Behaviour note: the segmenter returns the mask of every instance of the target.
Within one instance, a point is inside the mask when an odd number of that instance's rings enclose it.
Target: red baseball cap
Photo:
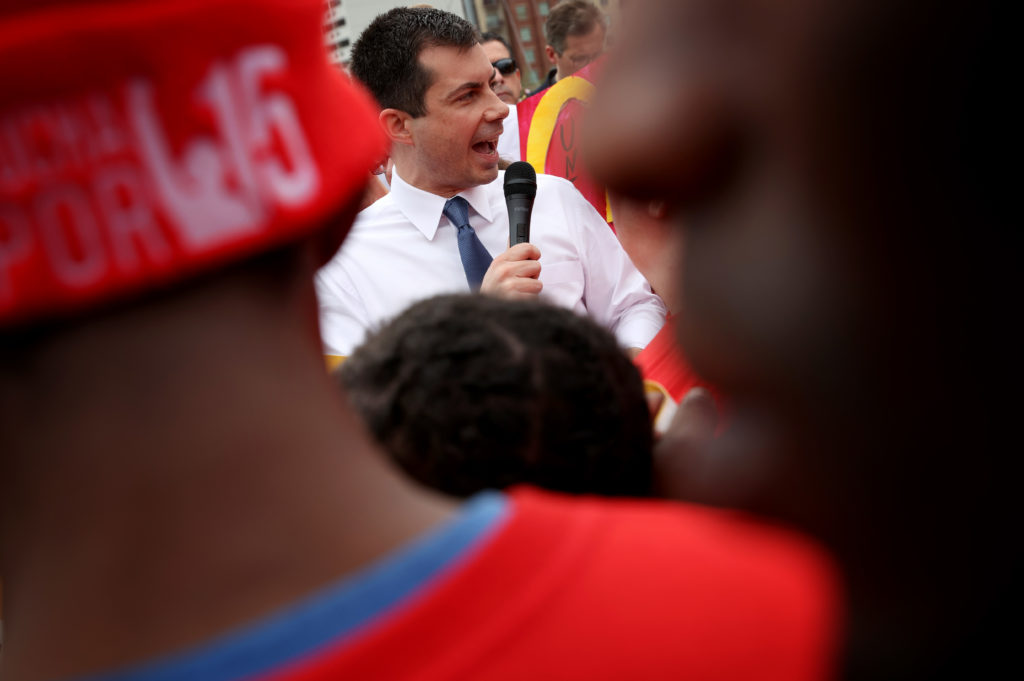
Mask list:
[[[328,61],[322,35],[325,7],[321,0],[165,0],[150,2],[69,2],[13,3],[0,11],[0,192],[0,326],[53,316],[166,284],[293,241],[321,227],[330,215],[359,193],[386,147],[372,98]]]

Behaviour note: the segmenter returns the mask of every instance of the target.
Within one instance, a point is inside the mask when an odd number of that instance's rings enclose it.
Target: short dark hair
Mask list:
[[[640,374],[610,333],[591,320],[569,310],[533,301],[505,300],[479,294],[437,296],[415,304],[370,337],[340,368],[336,375],[356,409],[391,456],[412,478],[454,496],[466,496],[483,489],[527,483],[565,492],[640,496],[650,493],[653,432]]]
[[[510,44],[501,34],[494,32],[486,32],[481,35],[480,40],[481,44],[494,41],[500,42],[508,51],[510,56],[513,56],[513,52]]]
[[[427,47],[444,46],[467,50],[479,42],[479,36],[472,24],[454,14],[432,8],[418,7],[398,7],[378,16],[361,34],[353,47],[350,68],[353,75],[368,88],[382,108],[395,108],[418,118],[426,113],[424,102],[425,93],[432,83],[432,76],[419,62],[420,53]]]
[[[565,49],[568,36],[579,36],[589,34],[599,22],[604,26],[604,15],[600,9],[589,0],[564,0],[551,10],[545,23],[545,34],[547,43],[560,55]]]

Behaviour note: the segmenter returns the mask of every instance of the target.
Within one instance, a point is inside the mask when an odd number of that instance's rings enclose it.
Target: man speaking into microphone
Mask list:
[[[369,331],[418,300],[437,294],[472,290],[512,298],[538,298],[588,315],[612,331],[624,348],[642,349],[664,323],[665,307],[626,255],[604,219],[568,180],[545,175],[537,177],[528,242],[510,245],[508,212],[496,145],[509,109],[489,88],[494,69],[479,44],[476,29],[461,17],[432,8],[397,8],[379,16],[361,35],[352,52],[351,73],[371,90],[380,106],[379,121],[390,142],[394,168],[390,193],[360,213],[343,248],[317,275],[323,341],[328,354],[349,355]]]

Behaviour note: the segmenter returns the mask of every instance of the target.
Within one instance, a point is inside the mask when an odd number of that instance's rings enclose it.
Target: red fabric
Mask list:
[[[690,366],[678,345],[676,340],[671,316],[656,337],[634,358],[634,362],[640,370],[643,378],[659,385],[677,402],[681,401],[689,390],[700,385],[706,385]]]
[[[160,2],[74,3],[13,12],[0,23],[0,208],[0,325],[50,315],[150,288],[286,243],[317,227],[364,186],[368,171],[385,149],[372,100],[329,63],[322,42],[323,0],[164,0]]]
[[[532,163],[536,172],[562,177],[571,181],[602,217],[607,217],[608,211],[606,189],[590,175],[581,158],[580,122],[585,111],[586,102],[567,93],[572,79],[581,79],[591,83],[595,82],[599,69],[599,63],[592,63],[552,86],[518,103],[516,109],[519,124],[520,148],[523,160]],[[528,142],[530,131],[534,125],[550,127],[549,140],[542,158],[530,156]],[[537,113],[538,106],[545,100],[559,104],[552,112],[554,119],[541,120]]]
[[[506,680],[695,679],[798,681],[831,678],[839,610],[836,581],[830,563],[817,548],[794,534],[723,512],[662,502],[574,500],[526,489],[512,493],[513,515],[498,532],[428,590],[394,614],[386,616],[352,640],[280,672],[259,677],[264,681],[318,681],[330,679]]]

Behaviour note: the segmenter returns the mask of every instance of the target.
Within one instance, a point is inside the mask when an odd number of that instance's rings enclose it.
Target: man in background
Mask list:
[[[495,71],[478,41],[474,26],[453,14],[429,8],[397,8],[379,16],[362,34],[353,48],[351,69],[355,77],[369,88],[381,106],[379,121],[390,141],[394,166],[390,193],[360,213],[345,246],[317,275],[322,329],[327,355],[347,355],[361,343],[367,331],[401,312],[412,303],[432,295],[473,290],[509,297],[539,298],[590,316],[615,334],[622,346],[635,352],[646,345],[664,325],[665,307],[627,256],[604,219],[568,180],[547,175],[538,175],[529,242],[509,247],[508,212],[499,169],[497,143],[509,110],[489,86]]]
[[[596,59],[604,51],[607,27],[605,14],[590,0],[564,0],[551,9],[545,24],[545,35],[547,43],[545,53],[552,66],[542,84],[528,95],[534,95],[548,88],[559,80],[571,75]]]
[[[491,83],[491,87],[499,99],[510,106],[514,106],[522,97],[521,72],[506,40],[499,34],[491,32],[484,32],[481,37],[481,44],[488,59],[495,70]]]
[[[504,129],[498,141],[498,153],[503,160],[509,162],[520,161],[522,157],[520,146],[518,118],[515,105],[523,96],[521,72],[507,42],[499,33],[487,32],[482,35],[481,44],[495,71],[489,85],[501,101],[509,106],[509,115],[504,121]]]

